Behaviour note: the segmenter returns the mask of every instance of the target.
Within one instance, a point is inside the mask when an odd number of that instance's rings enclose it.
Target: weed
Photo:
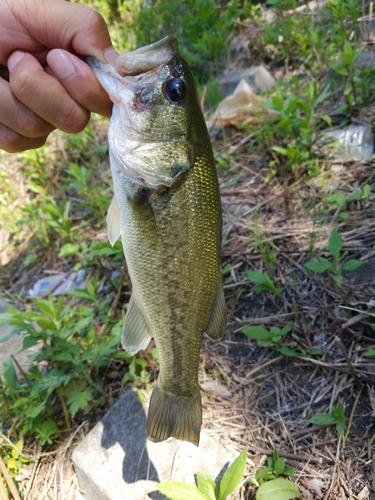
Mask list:
[[[24,334],[23,349],[35,346],[37,347],[29,373],[25,373],[23,379],[17,380],[12,360],[8,359],[4,366],[3,376],[4,380],[1,396],[9,410],[7,416],[22,423],[21,430],[23,435],[31,434],[42,444],[51,443],[59,432],[60,423],[58,410],[62,407],[66,426],[70,428],[70,421],[78,411],[86,412],[94,406],[104,404],[102,381],[111,356],[116,352],[120,337],[121,326],[108,316],[108,302],[97,300],[98,280],[88,285],[85,297],[92,305],[74,305],[62,297],[35,300],[32,306],[21,312],[9,306],[8,312],[0,315],[1,324],[7,324],[14,327],[10,335]],[[94,326],[95,318],[100,318],[104,323],[103,332],[99,337]]]
[[[197,485],[193,485],[171,481],[165,481],[157,485],[157,490],[172,500],[224,500],[238,487],[244,475],[247,455],[247,450],[244,450],[227,469],[220,481],[215,481],[209,476],[202,472],[197,472]]]
[[[256,494],[256,500],[289,500],[300,496],[301,494],[296,484],[291,481],[282,478],[282,476],[292,476],[295,474],[295,470],[292,466],[287,466],[285,459],[279,456],[277,450],[274,450],[273,455],[267,458],[267,466],[260,469],[254,477],[248,478],[247,482],[254,485],[260,486]]]
[[[329,116],[323,115],[315,116],[315,111],[318,106],[326,97],[330,86],[326,86],[318,95],[317,81],[313,80],[305,87],[305,99],[296,94],[285,93],[281,84],[276,84],[275,93],[271,98],[271,102],[264,102],[262,106],[275,112],[270,121],[264,125],[261,134],[268,148],[273,151],[275,160],[271,163],[271,167],[276,167],[275,173],[282,172],[284,168],[299,177],[306,171],[311,175],[316,175],[320,172],[316,167],[316,157],[314,145],[318,138],[317,133],[319,122],[324,121],[330,123]],[[276,142],[280,142],[280,146],[272,145]]]
[[[251,231],[252,240],[257,251],[259,252],[266,267],[271,276],[273,277],[276,267],[277,260],[277,256],[274,248],[270,242],[268,237],[260,227],[255,220],[252,226]]]
[[[251,326],[245,327],[242,331],[245,335],[249,337],[258,341],[259,345],[263,346],[267,346],[271,344],[279,344],[287,334],[291,331],[294,322],[289,322],[282,328],[276,327],[272,327],[268,330],[262,327],[258,326]]]
[[[304,264],[305,267],[311,271],[317,273],[321,273],[328,272],[332,278],[337,284],[341,284],[343,280],[342,271],[353,271],[359,268],[364,263],[356,259],[344,260],[348,253],[349,252],[342,252],[342,239],[337,229],[333,229],[330,236],[328,246],[331,257],[331,260],[321,257],[316,257],[311,261]]]
[[[250,270],[246,271],[246,275],[249,281],[257,284],[253,288],[254,292],[259,292],[267,291],[273,293],[279,297],[283,296],[282,295],[282,290],[274,283],[270,277],[267,272],[261,272]]]
[[[218,74],[218,69],[222,67],[225,54],[224,49],[234,20],[243,15],[239,0],[231,2],[227,0],[183,0],[177,3],[169,3],[153,1],[142,5],[137,18],[137,22],[134,26],[137,42],[141,45],[151,43],[163,37],[167,33],[173,34],[179,41],[181,54],[189,63],[198,81],[206,81],[210,76]]]
[[[318,413],[308,421],[315,425],[322,425],[322,426],[331,424],[336,423],[335,427],[337,432],[342,435],[346,434],[345,433],[345,425],[348,419],[345,415],[345,411],[344,406],[341,402],[335,407],[333,407],[330,413]]]

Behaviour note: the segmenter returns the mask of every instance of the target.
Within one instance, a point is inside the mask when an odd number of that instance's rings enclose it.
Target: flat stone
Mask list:
[[[127,389],[103,418],[89,433],[73,452],[72,457],[79,485],[86,500],[116,500],[120,499],[139,500],[150,498],[154,500],[161,500],[166,498],[156,491],[156,483],[167,479],[195,484],[194,475],[198,471],[202,471],[215,478],[236,458],[235,454],[224,447],[218,437],[202,429],[199,447],[187,442],[172,439],[159,443],[148,441],[146,433],[146,417],[147,405],[138,402],[135,392]]]
[[[273,77],[265,67],[261,66],[251,66],[253,67],[236,70],[228,71],[220,80],[221,95],[225,97],[232,94],[241,80],[244,79],[249,85],[255,93],[270,89],[275,85],[275,81]]]

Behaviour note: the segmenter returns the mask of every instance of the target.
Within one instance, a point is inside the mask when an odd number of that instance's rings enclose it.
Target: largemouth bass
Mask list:
[[[132,285],[132,294],[124,321],[122,341],[125,350],[133,354],[146,347],[153,336],[159,354],[160,372],[150,399],[147,430],[149,439],[156,442],[172,437],[188,441],[198,445],[202,419],[201,397],[198,381],[198,368],[202,333],[214,339],[220,338],[225,328],[226,314],[220,267],[221,215],[220,197],[212,149],[191,71],[179,54],[177,40],[167,36],[163,40],[118,57],[115,68],[92,58],[87,58],[88,63],[114,103],[108,134],[110,160],[114,186],[114,197],[107,216],[108,238],[113,245],[120,235]]]

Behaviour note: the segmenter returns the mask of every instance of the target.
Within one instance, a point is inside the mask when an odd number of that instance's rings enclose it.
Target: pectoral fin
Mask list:
[[[151,339],[143,315],[138,306],[134,297],[134,291],[129,303],[128,309],[126,314],[122,331],[122,347],[130,354],[135,354],[140,350],[146,348]]]
[[[220,279],[210,317],[206,327],[204,331],[212,340],[216,340],[220,339],[223,335],[225,330],[226,322],[226,308],[223,289],[221,279]]]
[[[120,213],[117,201],[114,196],[109,207],[107,217],[106,219],[107,223],[107,232],[108,238],[112,246],[113,246],[121,234],[121,224]]]

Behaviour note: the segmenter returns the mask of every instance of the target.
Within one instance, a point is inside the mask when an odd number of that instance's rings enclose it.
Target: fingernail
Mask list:
[[[114,66],[115,64],[116,59],[120,56],[119,55],[115,49],[111,46],[102,51],[105,58],[108,63]]]
[[[8,59],[7,64],[8,70],[11,71],[14,69],[14,68],[20,61],[25,56],[25,52],[21,51],[14,51],[10,56]]]
[[[53,71],[56,77],[60,80],[66,79],[75,73],[75,67],[73,63],[68,54],[64,52],[59,50],[55,50],[53,55],[54,61],[53,67]]]

